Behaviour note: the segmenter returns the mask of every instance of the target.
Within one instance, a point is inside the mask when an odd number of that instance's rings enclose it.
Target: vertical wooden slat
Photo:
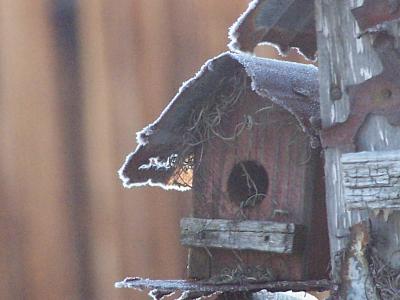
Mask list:
[[[13,295],[20,299],[24,298],[35,299],[57,299],[61,294],[65,298],[77,298],[76,285],[76,275],[77,267],[74,260],[70,237],[70,224],[68,218],[68,204],[64,194],[64,174],[63,153],[56,94],[54,89],[55,83],[54,55],[51,41],[52,37],[48,20],[48,8],[43,1],[11,1],[5,0],[0,2],[0,21],[2,48],[0,57],[1,75],[1,134],[2,144],[0,155],[2,177],[6,198],[0,200],[6,203],[9,230],[17,235],[8,235],[9,241],[1,247],[9,247],[17,252],[8,257],[16,261],[10,263],[20,269],[14,272],[17,276],[10,285]]]
[[[345,2],[333,2],[322,0],[316,0],[316,10],[318,42],[318,51],[320,66],[320,81],[321,115],[323,126],[328,127],[344,121],[350,112],[350,107],[347,93],[344,92],[346,86],[362,82],[366,79],[357,68],[364,67],[372,73],[379,69],[380,63],[367,38],[357,39],[359,29],[350,10],[357,6],[357,1]],[[349,237],[349,227],[368,218],[368,211],[362,211],[348,212],[345,208],[341,184],[340,157],[342,153],[351,151],[351,149],[342,149],[336,148],[329,148],[325,150],[326,200],[328,215],[328,224],[330,235],[331,261],[334,271],[334,275],[338,276],[334,260],[337,254],[346,247]],[[330,91],[337,85],[343,92],[343,98],[337,101],[331,99]],[[362,44],[362,51],[358,50],[359,44]]]
[[[104,35],[104,63],[108,74],[107,81],[110,99],[109,112],[111,116],[112,128],[112,141],[114,148],[111,177],[117,193],[116,199],[109,199],[109,201],[117,201],[120,208],[116,222],[119,229],[119,247],[121,263],[121,267],[118,272],[118,278],[135,273],[149,275],[145,272],[152,263],[151,255],[153,250],[150,242],[151,231],[147,225],[151,220],[150,206],[151,202],[145,190],[125,190],[117,177],[116,172],[122,163],[125,154],[131,151],[133,141],[135,137],[135,131],[146,123],[145,108],[145,103],[139,100],[142,93],[141,83],[137,78],[141,78],[137,68],[137,63],[140,59],[136,50],[140,41],[141,29],[139,18],[141,11],[141,1],[121,1],[118,6],[109,1],[102,1],[101,21],[103,25]],[[144,297],[141,293],[117,290],[118,296],[132,296],[136,298]]]
[[[102,3],[98,1],[79,1],[79,10],[81,55],[81,63],[83,78],[82,86],[84,99],[83,111],[84,133],[86,138],[85,147],[87,160],[86,165],[88,176],[89,213],[88,217],[90,234],[90,258],[94,291],[94,298],[111,299],[116,299],[117,292],[110,288],[110,284],[119,274],[121,263],[119,242],[118,219],[120,214],[118,197],[116,192],[117,182],[115,165],[114,146],[112,123],[112,99],[110,95],[109,81],[105,61],[105,39],[104,24],[102,18]]]
[[[77,1],[53,0],[50,17],[54,33],[53,39],[56,52],[56,85],[59,102],[59,119],[62,125],[62,135],[64,152],[65,170],[64,178],[68,186],[66,193],[69,205],[69,217],[72,224],[73,233],[70,238],[73,243],[75,256],[79,266],[77,291],[82,299],[93,299],[93,282],[87,274],[91,273],[89,245],[90,235],[88,228],[88,200],[85,146],[85,137],[83,127],[83,117],[82,108],[83,104],[81,84],[82,78],[80,71],[80,51],[78,39]]]
[[[328,220],[330,239],[333,278],[341,283],[338,299],[379,299],[374,288],[378,287],[382,293],[387,287],[372,281],[371,277],[372,269],[378,267],[370,264],[373,255],[377,255],[382,261],[383,266],[399,267],[398,250],[400,246],[400,235],[399,231],[400,213],[392,211],[390,217],[380,214],[376,215],[369,209],[349,210],[346,206],[346,196],[343,183],[343,166],[340,161],[343,154],[351,152],[399,150],[398,128],[391,125],[385,117],[371,113],[362,125],[354,140],[354,146],[333,145],[325,150],[325,172]],[[348,86],[358,85],[379,74],[383,74],[387,70],[382,70],[381,51],[377,49],[378,41],[373,48],[372,37],[368,33],[360,37],[360,28],[351,10],[362,5],[362,1],[340,1],[316,0],[316,12],[320,74],[321,115],[323,127],[327,128],[344,122],[357,113],[357,105],[350,105]],[[398,52],[399,35],[398,24],[388,22],[387,32],[394,35],[396,49]],[[363,235],[371,247],[367,252],[355,242],[362,240],[358,237]],[[367,229],[361,225],[362,220],[371,227],[371,242],[367,236]],[[338,258],[343,251],[346,255],[342,263]],[[333,89],[339,90],[339,98],[334,96]],[[355,268],[357,276],[349,276],[354,272]],[[383,273],[382,269],[374,271]],[[397,67],[394,61],[392,68]],[[385,42],[390,43],[388,38]]]

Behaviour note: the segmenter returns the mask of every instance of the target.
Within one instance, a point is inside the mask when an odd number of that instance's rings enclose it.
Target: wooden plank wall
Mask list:
[[[129,275],[159,278],[179,278],[185,274],[186,252],[178,245],[179,218],[188,214],[190,193],[185,194],[145,188],[130,190],[123,189],[116,173],[125,155],[135,147],[135,132],[155,119],[183,81],[192,76],[205,60],[225,50],[227,41],[227,29],[247,6],[247,0],[117,0],[74,0],[0,0],[0,177],[0,299],[147,299],[143,294],[113,289],[113,282]]]

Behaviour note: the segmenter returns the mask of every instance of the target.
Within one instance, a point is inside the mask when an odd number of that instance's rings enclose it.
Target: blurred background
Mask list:
[[[126,155],[136,147],[135,132],[156,119],[163,108],[174,95],[183,81],[193,76],[206,60],[226,50],[228,28],[247,7],[248,0],[83,0],[0,0],[0,134],[1,138],[0,157],[0,299],[148,299],[145,294],[129,290],[114,289],[114,282],[128,276],[137,276],[157,278],[181,278],[185,276],[186,253],[179,243],[179,220],[190,213],[190,192],[181,193],[153,188],[124,189],[116,174]],[[263,55],[276,56],[276,51],[270,48],[260,50]]]

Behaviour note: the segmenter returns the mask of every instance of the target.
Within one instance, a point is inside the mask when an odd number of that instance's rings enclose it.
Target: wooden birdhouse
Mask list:
[[[329,258],[329,248],[324,200],[323,171],[323,161],[320,154],[318,131],[319,110],[317,69],[313,66],[254,57],[246,54],[227,52],[207,62],[194,78],[185,83],[158,119],[138,133],[138,147],[127,158],[120,171],[120,175],[126,187],[138,186],[147,184],[172,189],[186,190],[191,188],[193,192],[192,215],[181,220],[181,243],[189,248],[188,277],[218,284],[235,281],[250,282],[301,281],[326,278]]]

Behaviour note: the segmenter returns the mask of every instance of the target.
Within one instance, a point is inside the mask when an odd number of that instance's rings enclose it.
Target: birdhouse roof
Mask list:
[[[316,60],[316,35],[315,24],[314,1],[308,0],[293,0],[289,1],[275,0],[252,0],[249,5],[248,8],[238,19],[232,26],[229,31],[229,37],[231,41],[229,45],[231,50],[236,51],[253,52],[254,48],[259,44],[267,43],[277,47],[281,53],[286,53],[291,47],[296,48],[307,58],[311,60]]]
[[[189,176],[195,149],[207,139],[193,139],[194,128],[203,120],[208,109],[221,110],[221,106],[216,107],[221,100],[221,95],[235,102],[238,97],[243,96],[241,86],[261,101],[269,100],[294,116],[303,130],[310,138],[311,145],[315,147],[319,146],[318,129],[312,125],[320,118],[318,84],[318,70],[315,66],[256,57],[248,54],[240,53],[226,52],[206,62],[195,76],[183,84],[176,95],[164,110],[156,121],[137,133],[137,148],[129,154],[119,172],[120,177],[126,187],[145,185],[160,186],[167,189],[177,189],[184,190],[191,187],[182,183],[181,177]],[[219,90],[225,91],[222,95]]]

